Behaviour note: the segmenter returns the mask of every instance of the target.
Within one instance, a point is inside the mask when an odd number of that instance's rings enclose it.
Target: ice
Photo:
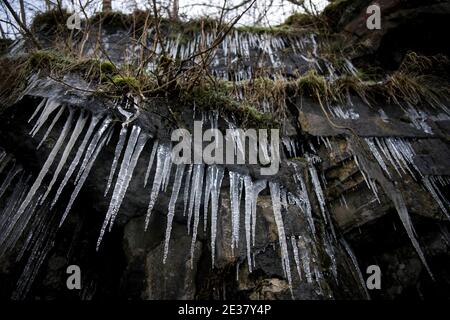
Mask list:
[[[245,194],[245,218],[244,220],[246,240],[247,259],[249,271],[250,274],[252,271],[251,247],[252,218],[254,205],[253,207],[254,191],[254,186],[250,176],[244,176]]]
[[[337,280],[337,264],[333,244],[330,239],[327,233],[325,233],[324,238],[324,245],[325,251],[330,259],[331,263],[331,270],[335,280]]]
[[[59,174],[63,168],[66,163],[69,156],[79,136],[83,130],[86,123],[87,118],[84,116],[84,112],[80,112],[80,114],[77,120],[74,128],[68,142],[67,143],[60,160],[57,167],[54,172],[51,182],[49,183],[46,191],[39,202],[42,204],[47,197],[57,179]]]
[[[329,225],[334,237],[336,238],[333,223],[330,218],[327,210],[326,207],[325,199],[321,185],[314,165],[310,163],[308,166],[309,171],[311,176],[311,179],[314,189],[316,195],[318,200],[320,209],[325,223]]]
[[[1,186],[0,187],[0,198],[2,197],[5,192],[9,187],[16,176],[23,171],[23,167],[14,163],[8,173]]]
[[[111,120],[108,116],[103,122],[98,132],[93,136],[91,141],[87,148],[85,155],[81,164],[80,168],[76,177],[76,182],[78,182],[84,171],[93,154],[97,148],[97,146],[102,136],[105,131],[109,126]]]
[[[37,147],[38,150],[46,140],[48,136],[52,130],[54,126],[57,122],[61,116],[65,108],[63,107],[61,107],[56,115],[53,119],[50,125],[47,129],[43,137]],[[71,110],[70,112],[72,112]],[[34,134],[33,135],[34,137]]]
[[[353,252],[352,250],[344,238],[341,238],[341,242],[345,250],[349,256],[351,260],[358,277],[358,279],[363,290],[368,300],[370,300],[370,295],[367,289],[365,281],[362,273],[359,267],[356,257]]]
[[[66,172],[62,182],[61,182],[59,187],[56,193],[54,200],[52,201],[51,208],[55,205],[60,196],[62,191],[71,177],[73,173],[78,165],[89,141],[97,124],[100,119],[96,116],[92,116],[89,126],[81,144],[78,148],[77,152],[69,167],[69,168]]]
[[[309,254],[309,252],[308,245],[305,237],[299,236],[299,238],[297,244],[298,244],[301,256],[301,260],[304,272],[306,277],[307,283],[312,283],[311,261]]]
[[[172,227],[172,223],[174,215],[176,203],[179,193],[181,186],[183,176],[185,167],[184,163],[176,166],[175,178],[172,190],[172,192],[168,208],[167,220],[167,224],[165,236],[164,252],[163,257],[163,264],[165,264],[168,255],[170,238]]]
[[[44,106],[47,102],[47,100],[48,99],[44,98],[42,100],[36,108],[34,112],[30,118],[29,117],[28,123],[29,123],[34,119]]]
[[[230,193],[231,213],[232,233],[232,237],[231,246],[233,253],[235,248],[237,248],[239,244],[239,238],[240,216],[240,203],[243,177],[237,172],[229,171],[230,183]]]
[[[301,272],[300,261],[298,249],[297,240],[295,237],[296,236],[291,236],[291,243],[293,250],[294,258],[296,265],[297,272],[300,280],[302,279]]]
[[[191,258],[191,268],[193,268],[194,253],[197,236],[198,228],[200,217],[200,213],[201,199],[203,191],[203,187],[204,165],[202,164],[197,164],[194,168],[194,176],[196,176],[195,184],[192,189],[195,196],[194,219],[192,236],[190,256]]]
[[[449,220],[450,220],[450,215],[447,209],[448,203],[447,199],[442,194],[437,186],[433,176],[425,176],[422,180],[422,182],[433,198]]]
[[[82,174],[79,179],[70,197],[69,202],[61,219],[59,224],[59,228],[63,224],[74,203],[92,168],[98,155],[103,148],[106,142],[108,134],[108,130],[112,129],[110,126],[112,120],[110,117],[106,117],[101,124],[98,130],[95,134],[90,143],[87,150],[94,149],[89,160],[84,167],[81,167],[80,170],[84,169]]]
[[[312,211],[311,206],[308,195],[306,185],[302,176],[298,168],[297,163],[293,162],[288,162],[288,164],[294,168],[294,180],[297,190],[297,195],[298,203],[296,203],[302,210],[306,216],[307,221],[310,229],[314,237],[316,237],[316,232],[314,222],[312,215]]]
[[[104,195],[105,196],[107,195],[112,183],[117,166],[118,162],[123,150],[128,131],[128,129],[126,126],[122,126],[122,127],[119,134],[119,139],[115,149],[115,152],[110,172],[108,179],[107,186]]]
[[[386,173],[389,178],[391,178],[391,176],[387,167],[384,161],[375,144],[372,138],[365,138],[365,140],[371,152],[384,172]]]
[[[189,194],[189,189],[191,182],[191,178],[193,169],[193,165],[191,164],[190,164],[186,174],[184,190],[184,194],[183,201],[184,199],[184,204],[183,217],[184,215],[185,217],[188,206]]]
[[[165,170],[167,161],[166,160],[167,157],[171,157],[171,149],[169,144],[160,144],[157,149],[157,164],[151,193],[145,221],[145,230],[147,230],[153,208],[155,204],[159,194],[163,180],[166,174]]]
[[[145,176],[144,185],[144,187],[146,187],[151,170],[154,160],[155,155],[158,148],[159,141],[157,140],[155,140],[153,144],[153,145],[149,161],[147,169]]]
[[[220,191],[223,179],[224,173],[224,169],[221,167],[213,165],[212,173],[211,200],[211,245],[212,263],[212,267],[214,267],[215,257],[215,244],[217,233],[217,219],[219,208],[219,201]]]
[[[290,268],[290,264],[287,246],[286,236],[281,211],[280,191],[280,187],[278,183],[273,182],[269,182],[269,186],[271,194],[273,211],[276,225],[277,226],[279,242],[281,250],[282,262],[283,269],[289,285],[292,294],[292,282]]]
[[[265,189],[267,185],[267,181],[265,180],[259,180],[255,182],[253,186],[252,205],[252,245],[255,246],[256,240],[256,227],[257,217],[256,213],[257,209],[257,203],[258,195]]]
[[[62,130],[52,150],[48,156],[47,159],[38,175],[38,176],[33,184],[30,189],[29,192],[24,200],[18,210],[18,215],[22,214],[30,203],[34,196],[37,190],[41,187],[43,179],[47,174],[56,157],[56,156],[62,145],[70,129],[73,117],[73,113],[70,113]]]
[[[54,100],[48,99],[46,102],[42,112],[35,124],[30,132],[30,135],[34,136],[40,129],[42,126],[46,121],[50,115],[54,111],[60,106],[59,103]],[[31,122],[31,117],[30,120]]]
[[[113,225],[131,180],[136,165],[142,151],[149,137],[145,133],[141,133],[141,128],[135,125],[132,129],[123,158],[116,183],[114,189],[109,208],[104,221],[97,243],[97,249],[98,249],[108,224],[109,225],[110,232]]]
[[[29,188],[28,184],[29,176],[27,180],[23,172],[17,184],[16,183],[11,195],[6,206],[3,210],[2,214],[0,217],[0,257],[5,252],[6,248],[4,245],[5,241],[10,235],[16,225],[17,221],[21,218],[22,214],[16,210],[17,208],[23,200]]]

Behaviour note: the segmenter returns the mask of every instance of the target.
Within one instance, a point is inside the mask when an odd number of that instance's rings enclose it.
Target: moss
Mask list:
[[[110,74],[116,71],[116,68],[114,64],[109,61],[102,61],[104,62],[100,62],[99,66],[102,73]]]
[[[329,92],[329,88],[326,79],[322,76],[318,74],[315,70],[310,70],[304,75],[299,78],[295,81],[295,88],[303,94],[307,94],[313,96],[318,96],[316,95],[324,96],[328,96]]]
[[[257,34],[264,34],[283,35],[287,35],[291,33],[291,30],[285,25],[281,25],[277,26],[270,27],[254,26],[241,26],[235,29],[241,32],[245,32]]]
[[[139,82],[135,77],[129,76],[116,75],[112,77],[112,80],[113,84],[123,90],[127,91],[134,90],[138,88],[139,88]]]
[[[230,92],[223,86],[216,88],[195,87],[189,92],[183,91],[181,94],[181,98],[178,102],[178,108],[185,108],[186,105],[195,105],[196,110],[205,110],[203,111],[215,110],[229,115],[233,115],[243,128],[244,127],[255,126],[259,128],[272,127],[279,127],[279,125],[272,115],[263,113],[260,112],[250,105],[245,103],[239,103],[231,97]]]

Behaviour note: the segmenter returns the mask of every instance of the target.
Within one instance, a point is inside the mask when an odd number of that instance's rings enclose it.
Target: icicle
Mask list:
[[[148,182],[149,175],[153,164],[155,155],[159,144],[158,140],[155,140],[153,144],[153,145],[149,161],[147,169],[145,176],[144,184],[144,188],[145,188]]]
[[[101,242],[106,229],[109,223],[109,230],[111,230],[131,180],[133,172],[142,151],[148,139],[147,134],[141,134],[141,128],[137,126],[133,126],[127,145],[121,165],[120,169],[107,214],[106,215],[97,243],[97,251]]]
[[[175,207],[181,185],[182,180],[185,167],[185,164],[179,164],[176,169],[175,178],[172,190],[172,194],[170,200],[168,208],[167,221],[167,225],[166,229],[164,249],[163,260],[163,264],[165,264],[168,255],[169,247],[170,235],[171,235],[173,216],[174,218]]]
[[[297,272],[300,280],[302,279],[300,266],[300,262],[298,248],[297,241],[295,237],[296,236],[291,236],[291,243],[293,250],[294,258],[296,265]]]
[[[366,284],[363,277],[362,273],[360,269],[356,258],[352,250],[348,244],[345,239],[341,238],[341,242],[344,248],[351,259],[352,262],[356,272],[362,288],[368,300],[370,300],[370,296],[368,291],[366,287]]]
[[[47,129],[43,137],[38,145],[36,149],[39,149],[46,140],[48,136],[52,130],[54,126],[57,122],[61,116],[64,110],[64,107],[61,107],[56,115],[53,119],[50,125]],[[71,110],[70,112],[72,112]],[[34,134],[33,135],[34,137]]]
[[[163,189],[164,193],[167,189],[168,184],[170,179],[170,175],[172,166],[172,160],[170,154],[169,156],[165,158],[165,160],[163,170],[162,191]]]
[[[11,183],[17,175],[18,174],[23,171],[23,168],[20,166],[15,165],[17,164],[13,164],[12,168],[9,171],[5,179],[0,187],[0,198],[1,198],[10,185]]]
[[[318,178],[316,169],[315,169],[314,165],[310,164],[309,165],[309,170],[315,193],[319,202],[319,206],[323,217],[326,224],[329,224],[331,230],[333,234],[334,238],[336,238],[336,237],[333,224],[326,208],[325,199],[322,188],[321,187],[320,182]]]
[[[209,166],[207,169],[206,182],[204,196],[205,194],[204,201],[204,215],[203,213],[204,219],[204,232],[206,232],[207,228],[207,221],[209,202],[210,196],[213,183],[212,178],[213,180],[213,166]]]
[[[306,241],[300,235],[299,237],[298,244],[299,244],[303,269],[304,270],[307,281],[307,283],[312,283],[311,261],[311,260],[309,256],[309,250],[308,250]]]
[[[48,186],[46,191],[40,201],[41,205],[47,197],[57,179],[59,174],[63,168],[79,136],[84,128],[87,119],[84,117],[84,113],[82,111],[77,120],[71,136],[65,148],[57,167],[54,172],[52,179]]]
[[[193,169],[193,165],[191,164],[190,163],[186,176],[185,180],[184,195],[184,205],[183,216],[186,216],[186,212],[188,204],[189,194],[189,189],[191,182],[191,177]]]
[[[199,163],[194,170],[198,168],[198,172],[197,181],[194,189],[195,197],[194,220],[191,247],[191,268],[193,268],[194,253],[196,240],[197,236],[199,220],[200,220],[200,212],[201,198],[203,191],[203,185],[204,165]]]
[[[276,225],[277,225],[278,235],[282,258],[282,263],[283,269],[287,278],[290,289],[292,294],[292,283],[289,258],[287,246],[285,230],[284,229],[284,225],[281,213],[280,191],[280,187],[278,183],[269,182],[269,186],[271,194],[273,211]]]
[[[6,207],[4,209],[0,218],[0,256],[2,256],[6,249],[4,245],[5,240],[8,238],[11,232],[15,227],[17,222],[21,216],[21,212],[17,212],[17,208],[23,200],[28,190],[28,183],[24,178],[25,174],[23,173],[17,184],[15,186],[10,197]]]
[[[425,176],[422,180],[422,182],[433,198],[449,220],[450,220],[450,215],[444,203],[446,200],[444,196],[443,196],[438,188],[434,182],[429,176]]]
[[[48,99],[40,116],[36,122],[34,126],[30,132],[30,135],[34,136],[40,129],[42,126],[46,121],[50,115],[54,110],[59,107],[59,104],[54,100],[52,100]]]
[[[44,98],[42,100],[36,108],[34,112],[30,118],[29,117],[28,123],[30,123],[36,116],[42,108],[47,102],[47,100],[48,99]]]
[[[257,209],[257,199],[260,192],[265,189],[267,185],[267,181],[265,180],[259,180],[254,183],[253,189],[252,202],[252,245],[255,246],[256,240],[256,227],[257,217],[256,213]]]
[[[86,151],[85,156],[83,160],[75,180],[78,182],[92,156],[92,155],[97,148],[97,146],[101,138],[103,133],[109,126],[111,119],[108,117],[102,124],[100,131],[95,134],[92,139]]]
[[[327,233],[325,233],[324,242],[324,244],[325,250],[331,261],[331,270],[335,280],[337,281],[337,264],[333,245],[330,241],[329,237]]]
[[[219,203],[220,191],[224,174],[224,168],[213,165],[212,180],[213,182],[211,188],[211,246],[212,262],[212,266],[214,269],[215,255],[215,243],[217,232],[217,219],[219,207]]]
[[[58,139],[48,157],[37,177],[28,194],[18,210],[18,214],[21,215],[25,210],[33,198],[36,192],[41,185],[44,178],[47,174],[49,169],[53,162],[67,135],[70,128],[73,117],[73,113],[70,113],[68,118],[60,134]]]
[[[95,116],[92,116],[89,126],[81,144],[78,149],[76,154],[70,165],[68,170],[67,170],[63,180],[60,185],[56,193],[54,200],[52,201],[51,208],[55,205],[62,191],[74,172],[82,156],[96,126],[99,120],[99,118]]]
[[[370,138],[365,138],[365,140],[370,150],[374,157],[377,161],[380,166],[387,175],[390,179],[391,177],[391,176],[385,163],[383,159],[377,149],[372,139]]]
[[[200,183],[200,175],[203,174],[203,169],[202,164],[195,164],[193,168],[193,172],[191,185],[191,189],[189,202],[188,213],[188,218],[187,229],[189,235],[190,233],[191,223],[195,205],[196,197]]]
[[[72,193],[68,204],[58,226],[61,227],[65,220],[71,208],[87,178],[88,178],[89,173],[92,168],[97,157],[106,142],[107,136],[108,134],[107,129],[110,128],[111,118],[107,117],[103,121],[99,129],[93,138],[87,150],[95,148],[88,162],[85,167],[80,168],[80,172],[83,168],[83,173],[80,177]]]
[[[230,194],[231,214],[232,232],[232,236],[231,247],[234,253],[234,248],[237,248],[239,244],[239,238],[240,216],[240,202],[242,186],[242,177],[239,173],[230,171],[229,173],[230,179]]]
[[[123,149],[128,131],[128,129],[126,126],[122,126],[122,127],[119,134],[119,139],[115,149],[114,159],[113,160],[109,176],[108,178],[107,187],[105,191],[104,196],[106,197],[111,186],[115,171],[116,171],[117,165]]]
[[[249,272],[250,274],[252,271],[251,248],[251,244],[252,218],[253,214],[252,212],[254,207],[253,204],[254,186],[250,176],[244,176],[245,192],[245,224],[244,222],[245,227],[246,243],[247,256]]]
[[[150,199],[146,216],[145,223],[145,230],[147,230],[151,215],[152,210],[155,204],[158,197],[165,174],[164,170],[166,166],[166,158],[171,157],[170,146],[167,144],[160,144],[157,149],[157,163],[152,190],[150,195]]]

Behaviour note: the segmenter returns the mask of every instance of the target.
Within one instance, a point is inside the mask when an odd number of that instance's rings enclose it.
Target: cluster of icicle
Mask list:
[[[37,148],[41,148],[60,118],[64,124],[43,166],[35,179],[24,172],[21,166],[12,163],[0,190],[0,198],[12,185],[12,181],[19,176],[1,218],[0,250],[4,252],[13,247],[22,235],[27,238],[19,258],[28,249],[31,253],[14,297],[19,298],[26,294],[39,268],[52,246],[56,231],[63,225],[97,158],[104,146],[108,144],[113,134],[114,123],[108,114],[93,114],[85,110],[62,105],[51,99],[43,99],[29,120],[32,125],[30,136],[42,136]],[[145,146],[152,141],[152,148],[144,181],[144,187],[149,183],[149,179],[153,176],[147,212],[143,229],[148,230],[153,209],[161,192],[166,192],[173,175],[172,190],[168,207],[163,259],[164,264],[169,254],[170,240],[176,205],[182,191],[183,213],[187,218],[187,228],[192,237],[190,255],[192,264],[202,213],[204,232],[209,226],[212,264],[214,268],[221,186],[226,173],[222,166],[199,164],[173,164],[171,157],[171,144],[154,139],[137,125],[121,127],[104,195],[111,194],[111,199],[97,243],[99,248],[106,231],[111,230],[124,199],[138,161]],[[250,176],[229,170],[232,238],[230,244],[233,251],[239,248],[241,232],[241,216],[243,216],[246,253],[249,272],[256,268],[256,246],[257,200],[260,193],[268,187],[271,196],[274,218],[278,232],[283,271],[292,291],[291,261],[293,257],[299,278],[304,274],[308,283],[315,281],[317,289],[322,294],[321,284],[322,274],[316,247],[316,231],[305,182],[295,162],[289,162],[295,172],[296,192],[290,192],[278,183],[264,180],[253,180]],[[288,235],[285,230],[283,216],[290,205],[295,205],[304,216],[309,226],[310,235]],[[310,171],[312,181],[326,224],[332,224],[326,208],[324,195],[314,167],[314,157],[311,157]],[[333,246],[328,239],[325,244],[326,250],[333,262],[333,274],[337,276]],[[60,203],[60,196],[70,182],[74,182],[67,204]],[[3,151],[0,155],[0,169],[4,170],[12,159]],[[217,127],[217,113],[210,117],[211,127]],[[66,208],[59,214],[54,214],[54,207],[58,202],[58,207]],[[295,143],[290,141],[289,146],[295,149]],[[236,136],[236,144],[242,140]],[[244,211],[240,212],[242,200]],[[184,190],[181,189],[184,180]]]
[[[439,206],[442,211],[450,221],[450,215],[448,209],[450,205],[448,199],[444,196],[440,190],[448,184],[450,180],[450,177],[446,176],[440,176],[426,175],[422,174],[419,168],[415,165],[414,161],[415,153],[414,149],[409,141],[403,138],[395,137],[390,137],[384,138],[375,137],[371,138],[364,138],[371,152],[386,175],[391,178],[393,174],[397,173],[400,177],[404,174],[409,174],[414,180],[420,180],[422,184],[428,191]],[[393,168],[394,172],[388,169]],[[375,191],[377,189],[371,188]],[[369,184],[373,187],[372,183]]]
[[[158,65],[159,57],[163,55],[170,57],[176,60],[187,61],[199,59],[198,53],[214,45],[214,49],[210,67],[212,75],[219,80],[230,81],[235,84],[233,92],[238,101],[244,100],[246,95],[243,84],[250,80],[262,77],[261,70],[267,70],[267,77],[283,81],[288,81],[287,73],[292,74],[298,66],[303,65],[322,74],[332,81],[343,74],[357,75],[356,69],[348,59],[344,59],[344,63],[338,68],[320,54],[319,45],[316,34],[298,35],[275,35],[268,33],[256,33],[234,30],[226,35],[221,41],[219,45],[215,47],[215,43],[220,36],[211,31],[196,32],[187,42],[183,34],[157,42],[156,29],[152,28],[147,31],[148,41],[147,47],[154,49],[154,58],[148,62],[147,68],[148,72],[154,72]],[[261,112],[272,113],[279,107],[275,105],[283,102],[274,100],[269,96],[265,96],[259,101],[255,102],[254,106]],[[141,51],[141,45],[134,44],[129,47],[125,56],[135,60],[137,53]],[[104,46],[108,48],[109,42],[106,34]],[[290,56],[287,52],[291,52]]]
[[[282,51],[290,47],[295,55],[298,51],[304,53],[312,44],[317,45],[312,37],[302,37],[296,36],[288,37],[277,36],[266,33],[253,33],[234,30],[226,35],[218,47],[221,53],[214,56],[212,66],[226,65],[230,62],[235,65],[239,58],[244,63],[248,64],[252,59],[253,51],[257,51],[260,56],[261,52],[267,59],[269,65],[275,68],[281,67],[280,56]],[[159,42],[155,42],[155,49],[156,57],[164,53],[174,59],[187,60],[198,52],[213,45],[217,37],[211,32],[198,32],[187,42],[182,39],[184,35],[180,34],[175,38],[169,38],[163,45]],[[248,80],[252,78],[252,67],[236,73],[232,79],[226,71],[216,71],[216,76],[224,80],[231,81],[237,81]],[[155,39],[155,34],[152,28],[149,33],[149,38]],[[150,69],[156,66],[155,64],[149,64]],[[225,59],[225,61],[220,61],[220,59]]]
[[[44,193],[40,189],[36,197],[23,212],[18,210],[30,191],[32,186],[32,175],[23,168],[12,155],[1,149],[0,154],[0,174],[5,176],[0,187],[0,204],[2,211],[0,217],[0,257],[3,257],[13,250],[21,240],[20,250],[16,253],[15,261],[18,262],[28,254],[28,258],[24,268],[20,276],[15,290],[12,295],[12,299],[23,299],[29,290],[42,264],[48,253],[53,246],[57,225],[55,220],[56,216],[49,214],[49,205],[47,204],[40,206],[39,203]]]

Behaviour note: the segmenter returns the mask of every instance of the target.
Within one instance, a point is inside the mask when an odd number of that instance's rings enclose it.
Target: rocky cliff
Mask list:
[[[71,44],[84,59],[63,54],[56,18],[64,19],[52,13],[33,25],[45,50],[33,51],[26,40],[17,40],[2,56],[0,151],[0,296],[5,299],[228,299],[421,299],[448,298],[450,293],[449,220],[448,185],[450,181],[448,49],[442,34],[450,11],[448,1],[379,1],[383,16],[381,32],[365,29],[365,9],[371,1],[334,1],[312,25],[295,16],[287,24],[271,29],[234,28],[221,33],[205,22],[182,25],[161,22],[161,30],[145,26],[138,30],[145,44],[135,42],[137,18],[116,14],[93,18],[90,25],[102,25],[89,35],[71,34]],[[170,155],[172,130],[180,128],[193,132],[195,120],[205,129],[280,129],[280,169],[274,176],[261,175],[261,165],[215,164],[173,164]],[[67,266],[79,265],[82,276],[82,290],[67,290]],[[368,290],[365,284],[369,265],[378,265],[381,271],[381,290]],[[250,152],[240,130],[229,136],[238,151]],[[276,152],[269,140],[258,145],[271,158]],[[135,67],[145,55],[145,72]]]

